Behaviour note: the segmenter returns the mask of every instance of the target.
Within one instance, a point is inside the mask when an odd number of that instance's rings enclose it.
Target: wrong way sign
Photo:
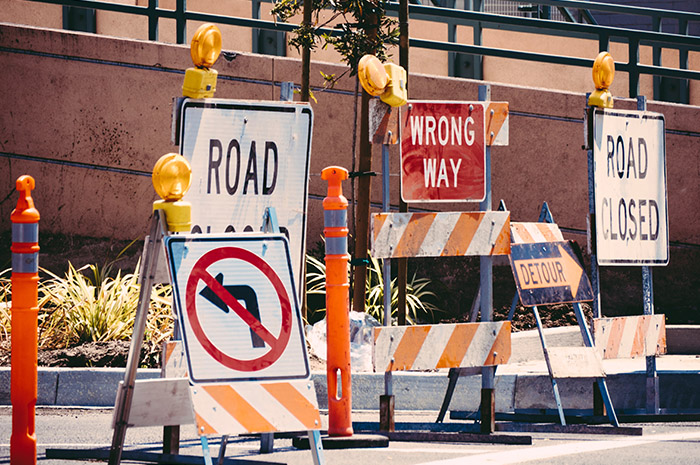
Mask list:
[[[221,99],[194,100],[185,98],[180,107],[179,137],[181,154],[187,158],[192,167],[192,185],[184,199],[192,203],[192,232],[213,234],[250,231],[260,231],[265,207],[275,207],[280,229],[289,239],[293,266],[300,289],[304,259],[309,166],[313,115],[311,107],[305,103],[240,101]]]
[[[191,235],[168,236],[165,240],[175,304],[187,357],[189,377],[192,383],[307,378],[309,374],[308,362],[302,330],[303,326],[293,282],[288,243],[284,235]]]
[[[439,202],[482,201],[486,194],[485,161],[485,119],[484,102],[447,102],[411,101],[402,117],[401,158],[401,180],[402,196],[405,202]]]
[[[595,200],[596,251],[600,265],[667,265],[669,258],[669,246],[666,178],[665,121],[662,114],[643,111],[630,111],[595,108],[592,124]]]

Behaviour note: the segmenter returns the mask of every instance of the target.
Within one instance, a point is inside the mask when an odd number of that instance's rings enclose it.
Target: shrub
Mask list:
[[[418,278],[415,273],[407,283],[406,290],[406,319],[411,325],[420,322],[432,322],[435,312],[442,311],[430,301],[436,298],[435,294],[429,290],[432,281],[427,278]],[[381,322],[384,314],[384,282],[381,263],[378,259],[370,256],[370,263],[367,269],[365,311]],[[306,276],[307,294],[312,295],[325,295],[325,263],[314,257],[307,254],[307,272]],[[398,316],[398,288],[395,277],[391,282],[391,313],[393,318]],[[318,308],[316,312],[325,312],[325,308]]]

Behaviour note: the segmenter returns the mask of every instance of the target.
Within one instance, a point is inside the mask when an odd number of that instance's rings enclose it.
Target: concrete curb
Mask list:
[[[513,352],[510,364],[498,368],[496,380],[496,411],[509,412],[522,409],[555,409],[551,384],[544,367],[542,350],[536,330],[512,334]],[[117,386],[124,376],[124,368],[38,368],[38,405],[49,406],[114,407]],[[700,356],[669,355],[658,359],[661,408],[672,409],[700,409]],[[439,410],[447,387],[448,379],[445,371],[437,372],[398,372],[393,375],[396,410]],[[616,409],[643,409],[645,405],[646,382],[643,359],[610,361],[610,368],[606,367],[608,386]],[[379,408],[379,397],[384,391],[384,373],[352,373],[353,408],[375,410]],[[558,379],[563,406],[567,409],[592,409],[592,379]],[[700,326],[668,326],[667,331],[669,354],[700,354]],[[460,378],[449,409],[475,411],[480,401],[481,377],[478,375]],[[582,341],[578,327],[545,329],[548,344],[552,346],[582,346]],[[0,405],[10,405],[10,367],[0,367]],[[327,408],[326,373],[313,373],[312,378],[315,384],[320,408]],[[160,369],[140,369],[137,374],[138,379],[160,378]]]
[[[123,379],[123,369],[55,369],[39,368],[39,392],[37,405],[50,406],[114,407],[118,383]],[[550,380],[545,374],[523,374],[505,374],[496,376],[496,411],[501,412],[511,412],[524,409],[555,409]],[[426,373],[394,373],[394,390],[397,410],[439,410],[447,385],[448,380],[445,372]],[[700,371],[694,372],[661,372],[659,376],[661,408],[672,409],[700,409]],[[616,409],[644,409],[645,403],[646,377],[642,372],[612,374],[607,377],[608,385]],[[354,373],[352,379],[353,409],[377,410],[379,406],[379,397],[383,392],[384,375],[380,373]],[[592,409],[592,379],[558,379],[563,406],[567,409]],[[451,410],[475,411],[479,407],[481,383],[480,375],[460,378],[450,406]],[[315,373],[311,375],[315,384],[320,408],[327,408],[326,373]],[[0,373],[0,404],[10,405],[10,368],[1,368]],[[138,379],[159,378],[160,370],[151,369],[138,371]]]

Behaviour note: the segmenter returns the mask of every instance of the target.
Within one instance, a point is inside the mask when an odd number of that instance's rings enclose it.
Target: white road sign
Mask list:
[[[598,262],[602,265],[664,265],[668,264],[669,254],[665,146],[665,120],[662,114],[643,111],[631,111],[607,109],[595,109],[593,120],[593,155],[594,163],[596,243]]]
[[[193,174],[192,185],[184,199],[192,203],[192,231],[212,234],[260,230],[265,207],[275,207],[281,231],[290,239],[293,268],[301,284],[305,244],[308,179],[313,115],[310,105],[290,102],[265,102],[216,99],[197,100],[183,99],[180,115],[180,151],[192,165]]]
[[[187,235],[168,236],[165,240],[175,304],[188,362],[188,373],[191,383],[308,378],[309,370],[302,321],[292,279],[288,242],[283,235],[238,234],[232,235],[212,235],[191,234]]]

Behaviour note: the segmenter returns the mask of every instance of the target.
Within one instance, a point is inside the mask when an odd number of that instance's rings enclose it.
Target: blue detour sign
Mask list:
[[[589,301],[593,299],[592,289],[588,278],[574,250],[577,245],[571,242],[546,242],[544,243],[512,244],[511,249],[510,261],[521,302],[525,306],[531,306],[561,303]]]

